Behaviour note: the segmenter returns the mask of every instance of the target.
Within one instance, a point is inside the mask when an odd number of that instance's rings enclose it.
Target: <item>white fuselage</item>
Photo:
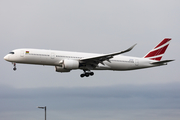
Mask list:
[[[58,66],[60,65],[60,61],[65,60],[74,60],[78,61],[83,58],[85,58],[90,56],[94,57],[93,56],[103,55],[102,54],[84,53],[80,52],[76,52],[58,51],[52,50],[34,49],[30,49],[26,48],[24,49],[19,49],[13,50],[14,54],[9,54],[4,57],[4,59],[10,62],[17,63],[32,64],[43,65]],[[131,70],[145,68],[159,66],[159,65],[152,64],[150,63],[156,60],[152,60],[145,58],[141,58],[125,56],[121,55],[117,55],[107,61],[104,61],[103,64],[99,63],[96,67],[91,69],[92,70],[117,70],[121,71],[126,70]],[[160,64],[163,65],[165,64]],[[77,68],[80,69],[82,68]]]

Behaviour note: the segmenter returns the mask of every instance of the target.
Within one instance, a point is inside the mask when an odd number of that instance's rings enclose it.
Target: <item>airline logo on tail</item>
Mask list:
[[[155,60],[160,61],[164,54],[166,50],[169,45],[171,38],[165,38],[164,40],[160,42],[157,46],[148,53],[147,52],[147,56],[146,54],[144,58],[148,58],[152,60]]]

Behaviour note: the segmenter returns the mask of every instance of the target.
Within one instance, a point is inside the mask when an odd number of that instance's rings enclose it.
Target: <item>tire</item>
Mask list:
[[[79,76],[83,78],[85,75],[86,74],[82,74]]]
[[[88,77],[89,77],[89,73],[85,73],[85,76]]]
[[[94,72],[90,72],[90,75],[93,76],[94,74]]]

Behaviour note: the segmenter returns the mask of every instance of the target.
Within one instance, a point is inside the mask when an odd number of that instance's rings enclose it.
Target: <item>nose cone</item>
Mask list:
[[[4,60],[8,61],[8,56],[7,54],[4,58]]]

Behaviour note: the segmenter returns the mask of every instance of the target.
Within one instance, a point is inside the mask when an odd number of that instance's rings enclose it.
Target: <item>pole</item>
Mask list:
[[[45,107],[45,120],[46,120],[46,105]]]
[[[38,108],[43,109],[45,110],[45,120],[46,120],[46,105],[45,107],[39,107],[38,105]]]

